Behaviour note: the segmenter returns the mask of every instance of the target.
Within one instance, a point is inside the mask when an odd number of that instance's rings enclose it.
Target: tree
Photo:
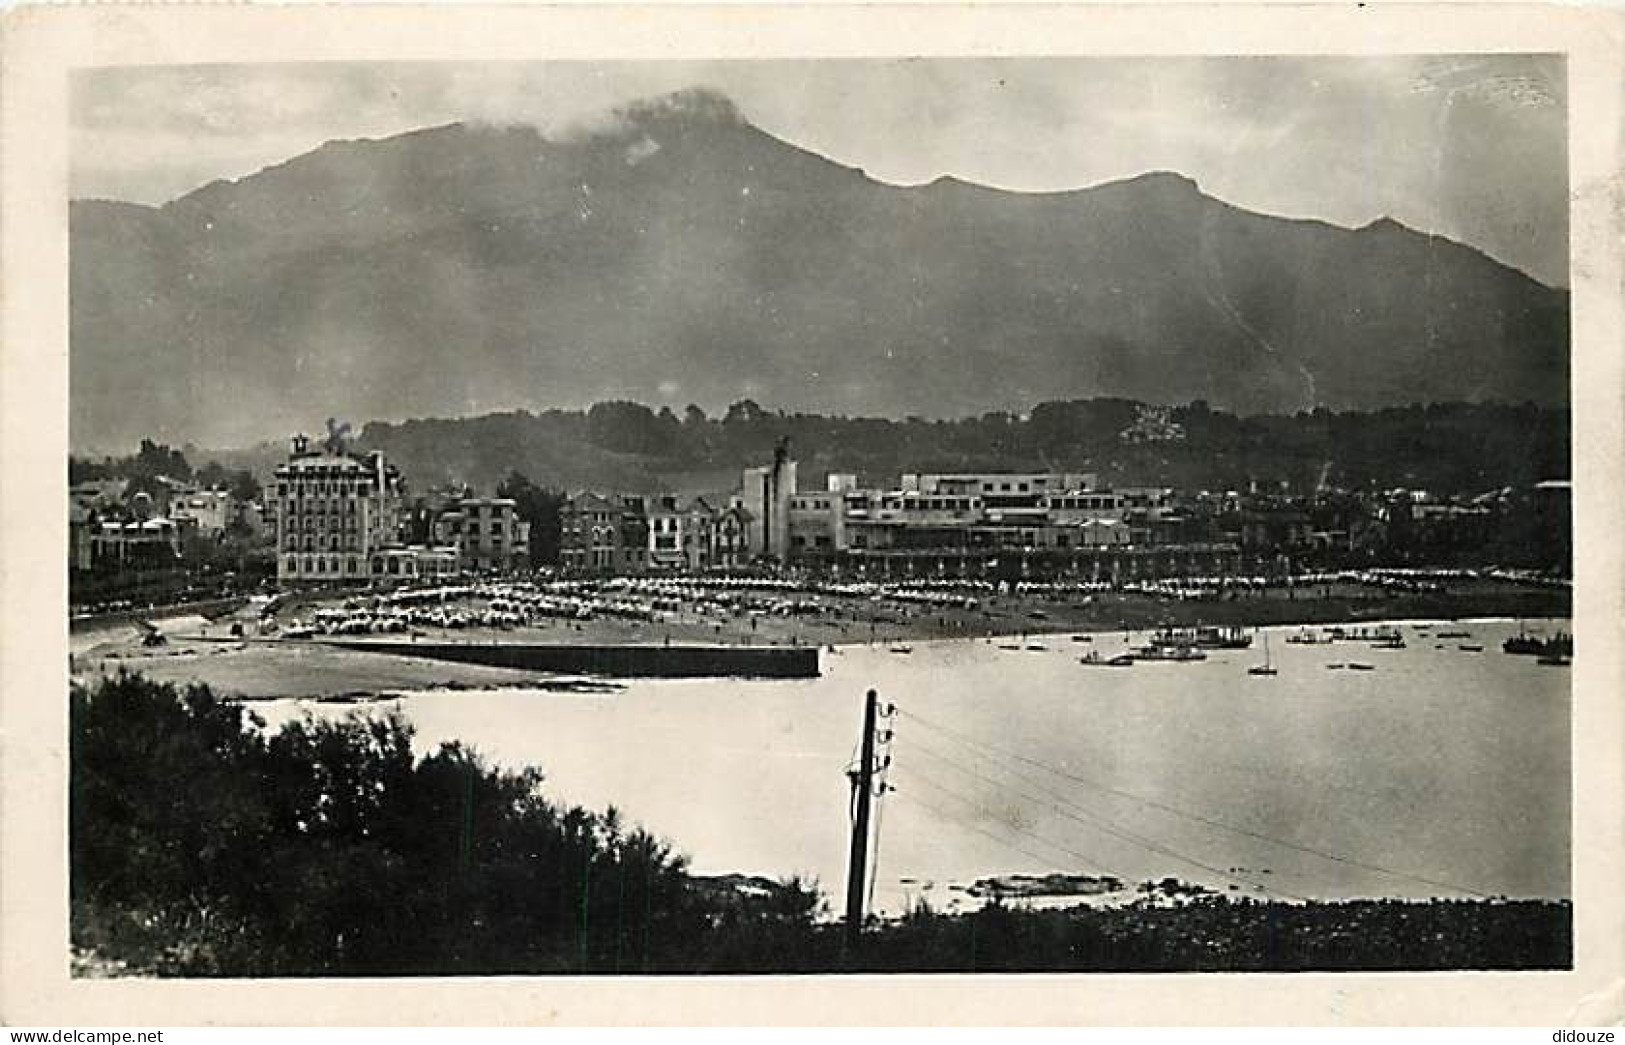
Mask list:
[[[232,496],[242,502],[257,502],[263,493],[263,489],[260,483],[250,471],[243,469],[233,473],[229,487]]]
[[[514,470],[497,487],[497,496],[514,499],[516,516],[530,524],[530,557],[532,566],[552,565],[558,563],[561,538],[561,516],[565,495],[560,491],[538,487],[522,472]]]
[[[748,398],[736,402],[730,405],[723,420],[723,424],[746,424],[758,422],[767,416],[761,407],[753,400]]]
[[[182,452],[144,437],[128,473],[132,478],[161,476],[181,480],[191,480],[193,472]]]
[[[665,445],[667,436],[654,412],[644,405],[625,401],[595,403],[589,410],[587,417],[588,439],[595,445],[615,452],[646,454],[657,454],[669,448]]]

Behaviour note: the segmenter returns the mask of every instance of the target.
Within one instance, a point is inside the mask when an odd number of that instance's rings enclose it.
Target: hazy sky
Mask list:
[[[891,183],[920,183],[944,174],[1017,191],[1074,188],[1164,168],[1190,175],[1209,193],[1250,210],[1358,226],[1384,216],[1468,243],[1549,283],[1567,285],[1566,82],[1561,57],[1499,55],[1380,58],[921,59],[679,63],[297,64],[104,69],[78,74],[73,101],[73,195],[161,203],[218,177],[237,178],[337,138],[375,137],[454,120],[532,123],[549,133],[568,133],[637,98],[697,85],[724,91],[760,128]]]

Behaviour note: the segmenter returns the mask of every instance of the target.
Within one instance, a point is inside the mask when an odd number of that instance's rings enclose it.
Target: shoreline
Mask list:
[[[733,617],[722,621],[675,620],[655,623],[600,619],[583,622],[555,622],[506,630],[480,628],[425,635],[429,644],[590,646],[612,644],[659,648],[706,646],[736,650],[847,649],[913,644],[1142,632],[1162,627],[1212,626],[1287,630],[1349,624],[1365,627],[1523,620],[1572,620],[1572,600],[1567,592],[1523,590],[1334,597],[1263,594],[1234,599],[1179,602],[1139,595],[1108,594],[1078,601],[1023,595],[998,597],[973,610],[903,609],[869,604],[841,605],[840,612],[855,619]],[[78,653],[72,673],[86,681],[125,667],[170,681],[205,681],[236,698],[253,700],[410,692],[433,689],[547,688],[546,681],[579,676],[584,672],[545,672],[414,657],[407,649],[370,652],[348,650],[318,638],[308,641],[249,637],[233,648],[211,634],[176,634],[166,650],[143,650],[132,628],[126,638]],[[380,639],[378,643],[409,647],[410,639]],[[208,628],[225,629],[221,620]]]

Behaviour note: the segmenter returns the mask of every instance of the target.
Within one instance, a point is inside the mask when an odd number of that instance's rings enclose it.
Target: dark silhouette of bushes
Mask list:
[[[817,911],[817,893],[795,882],[763,898],[736,896],[723,903],[666,843],[641,829],[628,830],[617,813],[560,808],[540,797],[541,772],[499,773],[457,743],[416,759],[410,726],[396,715],[296,722],[271,735],[202,685],[180,690],[122,675],[71,697],[71,887],[75,943],[155,972],[186,975],[299,975],[637,971],[666,965],[712,936],[721,944],[743,926],[806,931]]]

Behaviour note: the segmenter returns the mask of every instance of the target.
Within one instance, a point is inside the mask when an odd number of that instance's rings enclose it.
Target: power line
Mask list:
[[[1454,883],[1429,878],[1396,870],[1276,837],[1197,813],[1191,812],[1054,767],[1018,752],[1010,751],[973,739],[962,733],[901,709],[899,713],[971,749],[1019,761],[1078,784],[1152,807],[1176,816],[1331,861],[1419,883],[1464,893],[1483,898],[1490,894]]]
[[[899,794],[949,822],[973,831],[1003,846],[1016,850],[1043,864],[1052,864],[1052,858],[1046,857],[1007,839],[1001,838],[977,824],[952,814],[915,797],[903,789]],[[1126,876],[1104,865],[1093,857],[1030,831],[1005,822],[1004,826],[1013,833],[1026,837],[1083,861],[1088,865],[1111,875],[1121,881],[1126,881]],[[930,779],[914,769],[909,770],[913,779],[943,793],[980,811],[987,812],[982,806],[952,789]]]
[[[1239,875],[1230,870],[1220,868],[1116,824],[1093,815],[1080,806],[1010,769],[1002,770],[1019,780],[1037,787],[1051,797],[1049,802],[959,765],[922,747],[920,751],[957,770],[978,778],[996,787],[1010,791],[1030,801],[1046,805],[1059,815],[1096,828],[1146,850],[1164,855],[1209,872],[1225,880],[1238,880],[1261,892],[1277,894],[1292,899],[1308,901],[1307,897]]]

